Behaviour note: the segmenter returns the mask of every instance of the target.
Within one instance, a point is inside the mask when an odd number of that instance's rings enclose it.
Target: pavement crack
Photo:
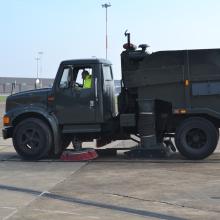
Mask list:
[[[216,210],[206,209],[197,208],[192,206],[183,205],[181,204],[168,202],[166,201],[156,200],[148,199],[144,199],[136,197],[125,195],[120,194],[116,193],[102,193],[104,194],[116,196],[130,199],[134,199],[135,200],[148,202],[157,203],[173,206],[177,207],[184,208],[192,209],[200,211],[206,211],[211,212],[220,213],[220,211]]]
[[[51,193],[47,194],[46,193],[42,196],[49,199],[50,199],[62,201],[70,203],[73,203],[81,205],[89,206],[97,208],[106,209],[114,211],[123,212],[129,214],[136,215],[144,217],[151,217],[159,219],[170,220],[186,220],[185,218],[172,216],[173,215],[159,213],[159,212],[150,211],[146,210],[136,209],[128,207],[121,206],[104,203],[91,200],[81,199],[80,198],[64,196],[56,194]]]

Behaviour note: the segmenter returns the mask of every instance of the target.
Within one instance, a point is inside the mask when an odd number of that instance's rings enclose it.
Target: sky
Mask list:
[[[108,58],[113,64],[114,75],[116,79],[121,79],[120,58],[120,54],[123,49],[123,44],[127,41],[123,34],[127,28],[131,34],[131,42],[137,45],[144,43],[150,45],[150,52],[162,50],[190,49],[207,48],[220,48],[220,0],[113,0],[107,1],[95,0],[0,0],[0,77],[36,77],[37,68],[36,59],[39,51],[44,51],[39,64],[39,78],[54,78],[60,62],[67,59],[89,58],[94,57],[101,58],[105,58],[105,9],[100,6],[104,3],[110,2],[112,6],[108,10]]]

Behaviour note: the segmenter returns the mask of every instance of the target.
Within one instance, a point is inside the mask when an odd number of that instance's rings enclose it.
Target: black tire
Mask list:
[[[177,129],[176,131],[175,138],[175,143],[177,148],[181,154],[185,157],[189,159],[197,160],[206,158],[207,157],[213,153],[217,146],[219,136],[218,135],[218,131],[214,125],[213,124],[213,123],[206,119],[198,117],[192,117],[183,121]]]
[[[14,147],[17,152],[23,159],[28,160],[38,160],[48,156],[48,152],[49,152],[52,146],[52,135],[51,131],[49,127],[46,123],[39,119],[33,118],[28,118],[16,125],[15,129],[13,133],[13,143]]]
[[[219,128],[216,127],[216,129],[218,140],[219,138]]]

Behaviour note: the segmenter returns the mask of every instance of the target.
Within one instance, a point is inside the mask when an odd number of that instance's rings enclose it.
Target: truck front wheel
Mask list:
[[[13,134],[13,143],[14,147],[17,152],[23,159],[30,160],[37,160],[42,158],[48,156],[48,152],[50,151],[52,143],[52,136],[51,131],[47,124],[42,121],[42,120],[34,118],[28,118],[21,122],[16,126],[14,131]]]
[[[218,137],[218,132],[216,128],[213,124],[213,123],[206,119],[199,117],[192,117],[183,121],[177,129],[176,131],[175,138],[175,143],[177,148],[182,155],[189,159],[193,159],[197,160],[206,158],[207,157],[213,153],[217,146],[219,135]]]

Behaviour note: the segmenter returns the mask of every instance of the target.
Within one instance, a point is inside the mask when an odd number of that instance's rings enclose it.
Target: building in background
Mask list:
[[[0,93],[3,94],[10,94],[13,87],[13,93],[35,89],[36,78],[25,78],[7,77],[0,77]],[[44,79],[40,79],[40,87],[43,88],[48,88],[52,87],[53,83],[54,80],[52,79],[42,78]]]
[[[13,87],[13,93],[15,93],[23,91],[31,90],[35,89],[36,78],[25,78],[7,77],[0,77],[0,94],[11,94],[12,89]],[[40,88],[51,88],[53,84],[54,79],[53,79],[44,78],[40,79]],[[121,81],[119,80],[115,80],[115,91],[117,95],[120,93],[121,89]]]

